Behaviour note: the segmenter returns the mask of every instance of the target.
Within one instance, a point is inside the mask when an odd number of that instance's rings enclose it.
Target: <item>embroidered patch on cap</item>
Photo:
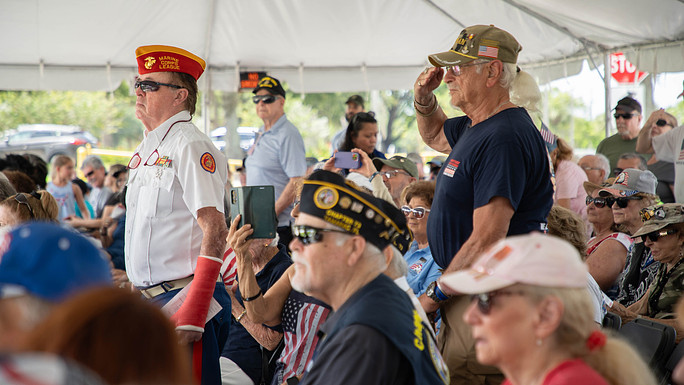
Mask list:
[[[202,168],[206,171],[212,173],[214,173],[216,169],[216,164],[214,158],[208,151],[201,156],[200,163]]]
[[[337,204],[339,196],[338,192],[332,188],[326,187],[321,187],[314,193],[314,202],[317,207],[324,210],[329,209]]]

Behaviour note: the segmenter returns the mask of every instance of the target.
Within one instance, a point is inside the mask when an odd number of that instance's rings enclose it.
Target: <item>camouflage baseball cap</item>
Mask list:
[[[451,49],[445,52],[429,55],[428,58],[431,64],[438,67],[461,65],[477,59],[483,59],[492,60],[497,59],[509,63],[517,63],[517,55],[523,48],[511,34],[493,25],[474,25],[466,28],[462,31]]]
[[[640,212],[643,224],[641,228],[634,233],[631,237],[636,237],[656,231],[660,230],[671,224],[682,223],[684,222],[684,207],[682,204],[674,203],[669,203],[667,204],[654,205],[643,209]]]

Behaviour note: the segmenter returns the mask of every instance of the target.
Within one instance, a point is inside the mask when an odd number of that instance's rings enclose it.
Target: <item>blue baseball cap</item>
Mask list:
[[[70,295],[91,287],[113,285],[109,265],[96,246],[82,235],[58,225],[45,222],[31,222],[14,228],[0,237],[0,296],[16,294],[18,289],[52,302],[59,302]]]

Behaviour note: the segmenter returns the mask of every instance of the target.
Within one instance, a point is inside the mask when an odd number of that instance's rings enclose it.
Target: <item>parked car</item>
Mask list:
[[[75,126],[48,124],[27,124],[25,125],[20,125],[17,129],[6,132],[4,138],[0,143],[0,154],[4,155],[11,153],[22,154],[29,153],[37,155],[50,162],[55,155],[66,155],[72,157],[75,161],[78,147],[83,146],[89,143],[92,147],[96,147],[98,141],[93,135],[79,127]]]
[[[250,148],[254,142],[259,128],[255,127],[249,127],[241,126],[236,129],[238,134],[240,143],[239,145],[242,150],[246,152]],[[210,135],[211,139],[214,144],[220,151],[224,151],[226,145],[225,140],[225,136],[227,131],[226,127],[220,127],[213,130]]]

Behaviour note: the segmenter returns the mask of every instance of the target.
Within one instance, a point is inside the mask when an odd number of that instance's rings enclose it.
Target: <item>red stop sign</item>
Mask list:
[[[639,83],[649,74],[637,70],[636,66],[629,62],[622,52],[617,53],[610,54],[611,70],[611,76],[619,83]]]

